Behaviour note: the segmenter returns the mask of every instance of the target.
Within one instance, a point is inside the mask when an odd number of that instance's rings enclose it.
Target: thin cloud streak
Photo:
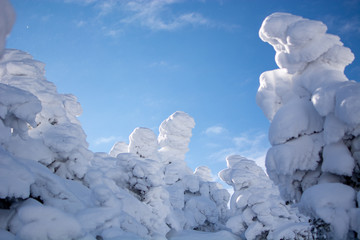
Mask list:
[[[230,30],[238,27],[216,22],[202,15],[201,13],[192,11],[184,12],[180,14],[174,12],[173,7],[184,3],[184,0],[105,0],[64,0],[65,3],[72,3],[93,7],[97,13],[97,16],[92,19],[98,24],[104,24],[103,19],[110,16],[115,18],[110,27],[109,22],[106,27],[109,27],[114,31],[122,31],[124,27],[136,25],[155,31],[173,31],[188,26],[198,27],[199,26],[221,28]],[[114,36],[114,34],[108,34],[106,35]],[[89,23],[91,20],[87,19]]]
[[[94,145],[98,145],[105,144],[113,142],[116,143],[114,142],[119,141],[123,138],[115,136],[114,136],[111,136],[107,137],[101,137],[97,139],[94,141]]]
[[[139,24],[152,30],[174,30],[189,24],[194,26],[199,25],[209,25],[210,21],[201,15],[200,13],[192,12],[180,15],[179,16],[172,13],[170,7],[174,4],[182,1],[176,0],[154,0],[152,1],[130,1],[124,6],[124,10],[126,10],[131,13],[130,16],[121,20],[122,23],[131,24]]]
[[[214,134],[216,135],[221,134],[227,131],[224,127],[218,126],[212,126],[210,127],[205,130],[205,134],[210,135]]]
[[[229,143],[227,143],[227,148],[220,149],[212,153],[209,158],[214,161],[224,161],[228,155],[240,155],[249,159],[253,160],[261,167],[265,170],[265,159],[268,148],[270,147],[267,139],[267,135],[264,133],[244,133],[239,136],[233,137]]]

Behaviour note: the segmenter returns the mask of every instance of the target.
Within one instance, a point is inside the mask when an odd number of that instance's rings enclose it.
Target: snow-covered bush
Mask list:
[[[311,235],[310,226],[307,218],[298,213],[297,209],[293,208],[285,203],[281,198],[277,186],[276,188],[263,170],[253,161],[237,155],[227,156],[227,169],[222,170],[218,176],[229,185],[233,187],[234,191],[230,201],[230,217],[227,221],[226,225],[234,233],[240,235],[244,234],[246,239],[308,239]]]
[[[271,179],[277,184],[284,199],[290,202],[300,202],[303,211],[315,219],[319,218],[330,225],[332,238],[343,239],[351,236],[350,229],[359,232],[359,222],[351,219],[358,219],[358,212],[355,208],[355,194],[359,189],[360,160],[359,155],[360,121],[360,84],[354,81],[349,81],[344,74],[344,68],[353,61],[354,57],[350,49],[346,48],[337,36],[326,33],[327,27],[321,22],[311,20],[285,13],[274,13],[265,19],[259,32],[260,38],[273,46],[276,52],[275,60],[280,69],[262,73],[256,100],[266,116],[271,122],[269,133],[269,140],[272,145],[266,156],[266,163],[267,171]],[[342,218],[341,222],[335,218]]]

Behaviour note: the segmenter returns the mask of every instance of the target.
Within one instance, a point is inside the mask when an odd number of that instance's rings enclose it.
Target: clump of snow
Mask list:
[[[326,183],[313,186],[307,189],[303,194],[301,199],[301,203],[300,207],[302,211],[313,217],[319,217],[326,222],[331,224],[336,239],[346,239],[349,230],[350,220],[349,211],[353,208],[355,208],[355,193],[354,189],[346,185],[339,183]]]
[[[358,177],[360,173],[358,147],[360,116],[360,84],[354,81],[349,81],[344,73],[344,68],[354,60],[354,56],[348,48],[344,47],[339,37],[327,33],[327,28],[323,23],[284,13],[274,13],[265,19],[259,32],[260,39],[273,45],[276,52],[275,59],[279,69],[263,73],[260,77],[260,85],[257,95],[257,102],[270,122],[269,139],[272,146],[266,155],[266,165],[269,176],[279,187],[282,197],[291,202],[301,202],[306,213],[314,218],[319,218],[331,226],[333,237],[344,239],[351,230],[359,231],[357,218],[359,214],[354,205],[345,207],[342,202],[329,200],[327,207],[316,205],[316,201],[328,196],[327,191],[321,189],[326,187],[330,190],[330,186],[334,186],[333,195],[341,194],[342,190],[346,188],[353,192],[359,190],[359,182]],[[345,198],[352,199],[354,193],[345,195]],[[344,221],[334,221],[336,217],[344,219]],[[325,195],[317,194],[316,190]]]
[[[323,55],[327,53],[326,58],[331,60],[332,56],[328,56],[329,54],[340,53],[346,57],[335,57],[331,63],[337,63],[345,66],[352,62],[354,58],[353,54],[350,52],[345,50],[341,50],[337,47],[344,45],[340,41],[339,37],[326,33],[327,27],[322,22],[306,19],[286,13],[274,13],[266,18],[263,23],[259,32],[259,36],[263,41],[267,42],[273,46],[276,52],[275,58],[277,65],[281,68],[285,68],[291,74],[303,71],[309,62],[313,62],[320,58]]]
[[[157,138],[156,134],[150,129],[146,128],[142,128],[138,127],[133,131],[129,137],[129,151],[130,153],[134,153],[138,155],[143,158],[158,159],[157,153],[158,149],[158,145]]]
[[[109,153],[110,156],[115,157],[120,153],[127,153],[129,149],[129,147],[127,143],[123,142],[118,142],[116,143],[115,143]]]
[[[247,159],[238,155],[227,156],[227,164],[228,168],[223,170],[219,173],[219,177],[228,184],[233,187],[234,191],[230,203],[230,217],[227,221],[226,226],[231,229],[234,234],[240,235],[244,233],[246,239],[280,239],[289,238],[291,239],[304,238],[310,234],[310,227],[306,222],[307,219],[290,206],[286,206],[285,202],[281,198],[278,189],[274,186],[261,167],[257,166],[255,162]]]
[[[75,239],[81,237],[82,233],[80,223],[73,217],[55,208],[49,206],[45,206],[33,199],[28,199],[17,209],[17,213],[11,221],[9,225],[11,232],[15,233],[20,239]]]
[[[0,179],[1,183],[0,188],[0,198],[4,199],[7,198],[27,198],[30,194],[30,185],[35,182],[34,176],[27,170],[26,165],[22,164],[22,162],[17,159],[15,159],[0,146],[0,155],[1,159],[0,164]]]
[[[286,143],[287,141],[292,139],[297,138],[303,135],[310,135],[310,134],[322,131],[323,122],[322,118],[318,115],[311,102],[303,99],[300,99],[289,102],[278,110],[276,114],[272,121],[269,131],[269,139],[271,144],[274,145]]]
[[[164,162],[168,163],[173,162],[181,162],[185,159],[185,155],[188,150],[188,145],[190,141],[192,134],[192,130],[195,126],[195,122],[191,116],[184,112],[177,111],[162,122],[159,128],[159,132],[158,141],[160,147],[159,151]]]
[[[354,159],[352,158],[351,154],[345,144],[341,141],[339,142],[326,145],[323,150],[323,163],[321,167],[323,172],[328,172],[340,175],[351,176],[355,165]]]
[[[174,240],[196,240],[200,239],[215,240],[223,239],[230,240],[240,240],[241,238],[227,231],[220,231],[213,233],[206,232],[202,232],[191,230],[188,230],[177,233],[173,233],[170,237],[169,239]]]

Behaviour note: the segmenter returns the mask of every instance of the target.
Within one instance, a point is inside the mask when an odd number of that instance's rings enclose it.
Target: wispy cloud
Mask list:
[[[115,143],[116,141],[120,141],[123,139],[120,137],[114,136],[111,136],[107,137],[101,137],[95,140],[94,143],[96,145],[106,144],[109,143],[113,142]]]
[[[75,21],[75,25],[78,27],[82,27],[86,25],[86,21],[82,20],[77,20],[79,21]]]
[[[227,131],[224,127],[216,125],[217,126],[212,126],[208,128],[205,130],[205,134],[210,135],[221,134],[226,132]]]
[[[173,69],[177,69],[181,66],[174,64],[170,63],[167,61],[162,60],[158,61],[155,61],[149,64],[148,67],[153,68],[158,68]]]
[[[330,32],[334,32],[339,33],[348,37],[352,37],[354,33],[360,33],[360,17],[356,16],[351,18],[345,18],[341,16],[329,15],[325,15],[321,20],[329,27],[330,31]]]
[[[96,2],[98,0],[64,0],[65,3],[74,3],[86,5]]]
[[[200,14],[196,12],[192,12],[180,14],[176,14],[171,11],[171,7],[175,4],[182,1],[176,0],[152,0],[150,1],[128,1],[123,9],[129,13],[129,16],[121,20],[122,23],[131,24],[140,24],[140,25],[153,30],[174,30],[178,28],[182,27],[186,25],[209,25],[211,21]]]
[[[63,0],[67,3],[73,3],[83,5],[87,7],[90,6],[95,9],[96,15],[93,20],[98,22],[104,24],[103,19],[110,17],[112,19],[111,28],[118,30],[127,26],[138,26],[155,31],[173,31],[186,26],[191,26],[195,27],[200,26],[230,29],[235,26],[228,26],[225,24],[217,22],[208,18],[199,12],[189,9],[188,11],[184,10],[179,12],[177,6],[181,6],[181,10],[187,2],[182,0]],[[198,0],[202,4],[206,4],[206,2]],[[107,23],[107,27],[109,27],[109,23]]]
[[[209,158],[214,161],[224,161],[227,156],[232,155],[240,155],[253,160],[260,166],[265,170],[265,158],[269,145],[266,134],[261,132],[245,132],[238,136],[229,136],[229,140],[222,144],[223,148],[219,148],[211,154],[210,154]]]

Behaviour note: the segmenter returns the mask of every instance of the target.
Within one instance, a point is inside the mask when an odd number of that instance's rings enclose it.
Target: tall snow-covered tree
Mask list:
[[[360,102],[360,84],[354,81],[349,81],[344,73],[344,68],[353,61],[354,57],[350,49],[344,47],[339,37],[327,33],[327,27],[321,22],[311,20],[285,13],[274,13],[265,19],[259,32],[260,38],[273,46],[276,52],[275,60],[280,69],[264,72],[260,77],[260,85],[257,95],[257,102],[271,123],[269,131],[269,140],[272,145],[266,156],[266,166],[269,176],[279,187],[283,198],[290,202],[300,202],[301,210],[314,218],[319,218],[331,225],[331,236],[339,239],[344,239],[351,236],[351,231],[359,231],[359,223],[353,219],[358,218],[356,206],[356,193],[359,189],[359,166]]]
[[[261,168],[253,161],[237,155],[227,156],[227,169],[222,170],[218,176],[229,185],[233,187],[234,192],[231,197],[230,204],[230,216],[225,225],[231,229],[233,233],[245,236],[247,240],[256,239],[307,239],[311,237],[311,228],[306,217],[300,214],[297,209],[287,205],[280,195],[278,188],[272,182]]]

